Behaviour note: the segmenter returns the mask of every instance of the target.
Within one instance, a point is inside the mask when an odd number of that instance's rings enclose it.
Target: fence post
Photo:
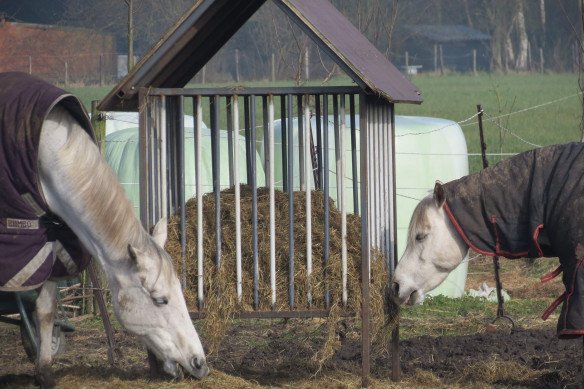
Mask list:
[[[438,66],[438,62],[437,55],[438,51],[437,44],[434,44],[434,72],[437,72]]]
[[[476,49],[473,49],[472,52],[472,61],[473,73],[476,77],[477,73],[477,58],[476,53],[477,55]]]
[[[99,59],[99,72],[100,76],[99,85],[102,86],[104,85],[104,77],[103,54],[100,54]]]
[[[29,62],[29,75],[32,75],[32,58],[29,54],[28,58]]]
[[[66,60],[64,64],[65,66],[65,70],[64,81],[64,85],[67,86],[68,84],[68,63]]]
[[[443,52],[443,48],[441,44],[439,46],[439,51],[440,69],[440,74],[443,75],[444,75],[444,69]]]
[[[405,72],[407,76],[409,73],[409,55],[408,51],[405,51]]]
[[[544,61],[543,48],[540,47],[539,50],[539,55],[540,59],[539,63],[540,73],[543,73],[544,71]]]

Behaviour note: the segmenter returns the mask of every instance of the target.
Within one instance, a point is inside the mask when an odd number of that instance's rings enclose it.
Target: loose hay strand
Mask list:
[[[240,189],[242,292],[241,303],[237,298],[237,278],[235,230],[235,191],[232,187],[221,192],[221,264],[218,269],[215,260],[215,200],[213,194],[203,195],[204,269],[203,277],[205,302],[203,309],[206,315],[202,325],[210,353],[215,353],[236,311],[253,311],[253,256],[251,220],[251,187],[242,184]],[[319,191],[311,191],[311,205],[312,272],[309,277],[307,267],[306,192],[300,191],[294,193],[294,232],[295,280],[294,297],[296,310],[325,309],[325,291],[329,289],[330,307],[326,340],[322,348],[314,355],[313,360],[320,366],[334,354],[340,344],[335,333],[336,324],[342,315],[342,262],[341,213],[330,198],[330,257],[326,267],[322,261],[324,248],[324,194]],[[270,252],[270,194],[268,188],[257,188],[257,199],[259,278],[259,310],[288,310],[288,277],[289,247],[288,203],[287,194],[280,191],[275,191],[276,291],[276,303],[272,308],[272,298]],[[371,261],[371,322],[372,339],[384,344],[397,320],[398,313],[395,306],[386,305],[384,300],[391,301],[383,294],[389,278],[380,251],[372,250]],[[347,215],[347,300],[346,311],[358,315],[361,307],[361,221],[359,215]],[[195,198],[186,203],[187,277],[187,287],[185,297],[190,310],[199,311],[197,301],[199,297],[195,286],[199,275],[196,264],[197,242],[197,203]],[[166,249],[177,265],[181,256],[179,216],[172,216],[169,221],[169,238],[166,244]]]

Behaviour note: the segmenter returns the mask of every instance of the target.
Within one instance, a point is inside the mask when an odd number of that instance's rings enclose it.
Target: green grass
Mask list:
[[[420,106],[402,104],[397,106],[395,114],[440,117],[459,122],[472,116],[477,112],[477,104],[481,104],[485,113],[484,120],[485,139],[488,153],[514,153],[528,150],[534,147],[509,134],[503,127],[529,142],[538,145],[546,145],[581,140],[580,122],[582,114],[582,105],[580,97],[576,95],[579,91],[577,74],[545,74],[509,75],[481,74],[477,76],[467,75],[451,75],[442,77],[418,75],[410,80],[421,90],[424,101]],[[479,131],[476,117],[462,126],[470,153],[480,153]],[[475,171],[481,168],[480,158],[470,157],[471,171]],[[501,159],[497,156],[490,156],[490,164]],[[501,118],[492,121],[496,116]],[[551,102],[555,103],[539,106]]]
[[[476,76],[454,74],[445,76],[416,75],[410,80],[421,90],[424,101],[421,105],[401,104],[396,105],[396,115],[407,115],[439,117],[459,122],[472,116],[477,112],[476,104],[481,104],[485,113],[484,127],[488,153],[515,153],[531,149],[536,145],[546,145],[581,140],[580,122],[582,114],[582,104],[579,95],[578,79],[576,74],[534,74],[516,75],[480,74]],[[114,86],[106,87],[72,87],[68,89],[82,100],[88,109],[92,100],[101,100]],[[467,141],[467,146],[470,153],[480,153],[480,146],[477,119],[474,118],[467,123],[461,124]],[[471,171],[481,170],[480,157],[470,157]],[[348,85],[352,82],[345,77],[329,81],[328,85]],[[244,85],[263,87],[271,84],[265,82]],[[491,156],[489,160],[491,164],[505,157]],[[225,84],[206,84],[205,87],[225,87]],[[207,120],[209,111],[206,106],[202,119]],[[278,82],[277,86],[294,85],[289,82]],[[261,108],[258,104],[257,117],[261,120]],[[192,113],[192,108],[187,105],[185,109],[188,113]],[[506,129],[529,143],[523,141],[512,135]],[[317,81],[309,85],[320,85]]]

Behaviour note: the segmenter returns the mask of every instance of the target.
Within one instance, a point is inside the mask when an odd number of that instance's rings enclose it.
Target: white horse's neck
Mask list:
[[[144,247],[149,244],[150,238],[136,217],[129,201],[111,169],[103,159],[98,148],[69,113],[57,106],[48,116],[44,123],[39,146],[39,172],[42,189],[49,208],[70,226],[93,256],[97,258],[103,266],[114,266],[122,259],[127,257],[127,247],[129,243],[136,247]]]

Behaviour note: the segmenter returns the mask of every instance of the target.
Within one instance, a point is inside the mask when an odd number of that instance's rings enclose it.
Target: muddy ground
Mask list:
[[[77,330],[67,336],[67,349],[54,363],[59,388],[184,388],[189,387],[224,388],[267,387],[360,387],[361,356],[358,324],[350,321],[341,347],[320,371],[311,359],[325,339],[325,326],[323,320],[244,320],[236,322],[217,353],[208,357],[212,372],[206,380],[174,382],[159,378],[149,379],[145,352],[135,339],[118,329],[115,334],[123,355],[114,368],[108,364],[106,338],[97,319],[76,322]],[[411,336],[401,341],[401,358],[402,380],[398,385],[389,379],[391,360],[385,348],[377,346],[372,363],[371,387],[386,388],[398,387],[525,388],[552,388],[577,387],[581,377],[583,348],[581,340],[557,340],[555,333],[555,320],[558,316],[554,316],[542,323],[537,317],[517,318],[518,330],[509,335],[505,326],[494,328],[488,325],[492,317],[473,317],[442,319],[422,323],[413,318],[402,321],[402,331],[406,333],[410,326],[419,326],[419,335]],[[33,368],[21,346],[19,330],[16,326],[2,325],[0,329],[0,388],[34,388]],[[442,328],[461,327],[460,336],[424,336],[424,326],[438,326]],[[471,269],[469,284],[480,283],[479,272]],[[525,277],[516,286],[525,292]],[[508,276],[507,285],[513,292],[512,277]],[[471,329],[461,329],[470,323]]]

